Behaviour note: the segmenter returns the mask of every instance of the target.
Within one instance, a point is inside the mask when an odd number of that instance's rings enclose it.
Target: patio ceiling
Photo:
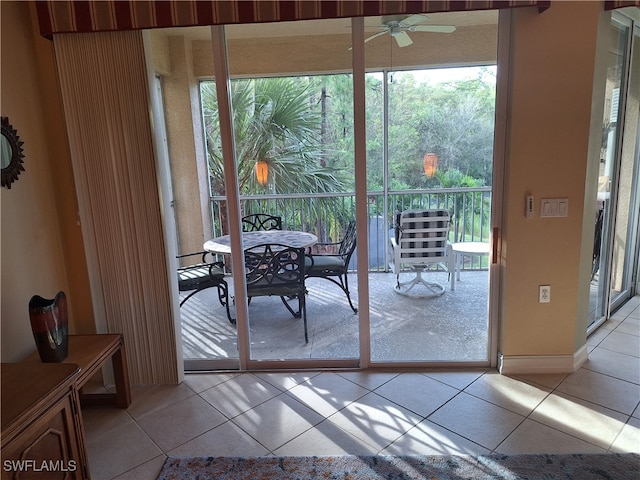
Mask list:
[[[257,24],[233,25],[225,26],[228,42],[230,72],[234,77],[339,73],[350,71],[352,63],[350,19],[331,19]],[[416,32],[410,33],[414,44],[404,48],[397,48],[390,35],[383,35],[366,44],[366,68],[371,70],[385,68],[407,68],[479,65],[495,63],[498,11],[476,11],[468,12],[429,14],[427,24],[456,26],[456,31],[451,34]],[[184,49],[192,51],[194,77],[200,78],[213,78],[213,57],[209,27],[153,29],[151,33],[155,45],[172,45],[184,42]],[[383,17],[366,17],[365,22],[366,35],[372,35],[380,30],[376,27],[384,21]]]
[[[346,18],[330,19],[288,22],[266,23],[239,25],[229,25],[225,27],[228,39],[250,39],[320,35],[339,35],[350,34],[351,19]],[[430,24],[443,25],[453,25],[457,27],[463,27],[483,25],[498,25],[498,10],[481,10],[483,11],[432,13],[427,15]],[[210,27],[179,27],[163,30],[163,35],[178,35],[193,40],[208,40],[210,36]],[[365,17],[365,29],[374,28],[383,23],[386,17],[378,16]]]

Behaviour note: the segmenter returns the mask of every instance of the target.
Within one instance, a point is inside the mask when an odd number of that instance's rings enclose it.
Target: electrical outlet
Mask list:
[[[539,288],[539,303],[550,303],[550,285],[540,285]]]

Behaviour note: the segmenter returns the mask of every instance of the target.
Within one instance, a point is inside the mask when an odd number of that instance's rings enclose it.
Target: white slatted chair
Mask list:
[[[424,210],[407,210],[398,214],[395,231],[395,235],[391,240],[391,256],[390,267],[397,277],[397,282],[394,290],[400,294],[418,297],[434,297],[444,294],[445,287],[439,283],[426,281],[421,275],[428,266],[440,264],[450,273],[450,281],[453,282],[454,258],[448,238],[450,223],[450,215],[448,209],[426,209]],[[416,276],[412,280],[405,282],[400,282],[400,273],[407,267],[416,272]],[[410,291],[418,284],[426,288],[426,292],[422,293]]]

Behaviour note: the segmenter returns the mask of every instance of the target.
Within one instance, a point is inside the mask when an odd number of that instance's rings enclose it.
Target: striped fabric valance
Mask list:
[[[640,0],[607,0],[603,3],[605,3],[605,10],[609,10],[633,6],[640,7]]]
[[[549,7],[550,0],[338,0],[155,0],[130,0],[46,0],[36,2],[40,31],[43,36],[49,37],[55,33],[113,31],[171,27],[177,27],[302,20],[368,16],[494,9],[528,6]]]

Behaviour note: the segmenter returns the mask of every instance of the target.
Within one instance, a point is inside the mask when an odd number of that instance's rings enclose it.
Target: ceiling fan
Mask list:
[[[405,17],[401,16],[391,16],[383,17],[383,23],[376,27],[371,28],[382,29],[382,31],[371,36],[365,39],[365,43],[370,41],[375,38],[388,33],[394,38],[399,47],[405,47],[414,43],[407,32],[422,32],[445,33],[451,33],[455,31],[456,27],[452,25],[424,25],[423,23],[427,21],[429,17],[418,14]]]

